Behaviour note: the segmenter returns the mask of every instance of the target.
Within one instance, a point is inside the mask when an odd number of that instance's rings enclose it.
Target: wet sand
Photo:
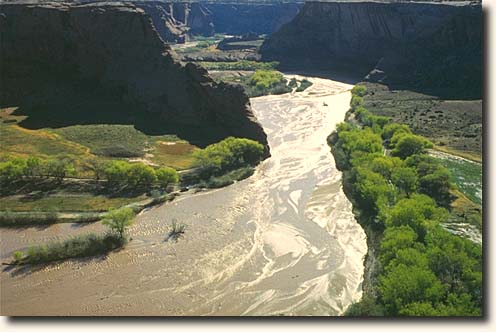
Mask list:
[[[341,187],[341,174],[336,169],[326,139],[337,123],[342,122],[349,105],[351,85],[324,79],[310,78],[314,85],[302,93],[252,98],[253,109],[268,135],[272,157],[262,163],[252,177],[224,188],[197,194],[181,196],[172,202],[140,213],[129,232],[132,240],[125,249],[103,258],[69,261],[33,270],[4,270],[1,274],[1,314],[6,315],[340,315],[347,306],[361,297],[361,285],[363,278],[363,260],[367,249],[365,233],[357,223]],[[30,243],[39,243],[47,239],[67,237],[75,232],[84,232],[85,228],[56,225],[40,230],[23,230],[1,229],[3,256]],[[186,225],[185,235],[176,242],[165,240],[173,218]],[[99,230],[101,225],[95,224],[86,227]]]

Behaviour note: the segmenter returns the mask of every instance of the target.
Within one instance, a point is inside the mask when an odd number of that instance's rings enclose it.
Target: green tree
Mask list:
[[[3,182],[10,182],[21,179],[25,175],[26,175],[28,170],[25,159],[19,158],[15,158],[7,161],[0,162],[0,180]]]
[[[389,140],[397,133],[401,133],[412,134],[412,133],[408,126],[404,124],[392,123],[384,126],[382,134],[382,138],[385,140]]]
[[[392,258],[396,256],[396,252],[401,249],[414,247],[417,243],[418,236],[416,232],[409,226],[404,225],[402,226],[397,226],[387,227],[385,231],[382,239],[380,243],[380,258],[383,265],[387,265]]]
[[[73,164],[70,159],[66,158],[59,158],[55,159],[51,159],[44,163],[45,173],[47,176],[57,178],[59,181],[63,180],[66,176],[75,174],[75,169]]]
[[[41,159],[37,157],[31,156],[27,158],[26,163],[27,171],[27,175],[32,176],[41,176],[43,171],[43,163]]]
[[[364,210],[372,216],[378,216],[382,210],[388,209],[393,202],[396,194],[394,190],[380,174],[373,172],[368,169],[361,167],[357,167],[353,169],[355,179],[354,184],[355,190],[359,197],[360,204]]]
[[[435,199],[439,204],[447,206],[450,203],[451,197],[450,191],[452,187],[451,179],[451,175],[448,169],[441,167],[430,174],[425,175],[419,179],[419,192],[427,195]]]
[[[155,172],[159,185],[163,187],[167,187],[169,184],[176,183],[179,181],[179,177],[177,172],[175,169],[168,167],[164,167],[157,169]]]
[[[362,106],[364,102],[362,97],[356,95],[352,95],[351,101],[350,104],[352,110],[354,111],[357,107]]]
[[[438,302],[443,297],[445,290],[443,286],[432,271],[418,266],[408,266],[401,264],[394,267],[384,275],[379,278],[379,292],[382,300],[389,315],[397,315],[401,309],[411,303],[426,301]]]
[[[392,151],[392,154],[399,157],[403,159],[415,154],[420,154],[424,152],[425,148],[432,147],[432,144],[426,139],[420,136],[409,134],[400,133],[400,135],[396,134],[393,137],[391,141],[394,147]],[[397,139],[395,143],[395,138]]]
[[[416,172],[414,169],[405,167],[394,168],[391,175],[391,179],[393,183],[400,191],[405,193],[407,197],[416,191],[418,180]]]
[[[354,96],[355,95],[362,97],[365,96],[366,92],[367,92],[367,88],[363,85],[356,85],[352,88],[351,92]]]
[[[128,162],[120,161],[110,161],[106,166],[104,170],[104,175],[107,180],[112,184],[123,184],[127,182],[127,178],[129,166]]]
[[[144,186],[149,186],[153,185],[153,183],[157,181],[157,177],[153,168],[142,163],[135,163],[128,166],[126,172],[127,181],[128,185],[134,188]]]
[[[88,159],[84,164],[84,168],[89,171],[93,173],[94,179],[98,181],[99,180],[105,177],[106,171],[107,166],[108,166],[106,162],[101,161],[97,159]]]
[[[102,220],[102,224],[108,227],[112,231],[117,233],[122,240],[124,238],[124,234],[127,228],[132,224],[135,214],[133,210],[127,207],[123,207],[123,208],[111,210],[106,214]]]
[[[416,194],[408,198],[399,200],[389,212],[386,221],[386,226],[399,226],[406,225],[410,227],[419,235],[419,239],[422,241],[429,227],[434,225],[441,221],[445,220],[447,216],[447,210],[437,207],[435,201],[431,198],[425,195]]]

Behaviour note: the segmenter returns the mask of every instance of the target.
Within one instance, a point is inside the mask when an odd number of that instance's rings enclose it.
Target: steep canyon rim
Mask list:
[[[349,105],[351,85],[319,78],[309,78],[315,84],[304,92],[251,99],[254,112],[267,133],[272,157],[263,162],[252,177],[225,188],[192,195],[184,195],[175,201],[140,214],[130,231],[131,243],[122,251],[110,254],[106,259],[73,260],[32,270],[7,270],[2,272],[2,313],[8,315],[338,315],[343,313],[347,306],[360,299],[364,256],[367,250],[365,234],[354,218],[351,207],[341,188],[341,174],[336,169],[325,138],[344,117]],[[36,243],[101,227],[94,224],[79,228],[72,225],[55,225],[37,231]],[[2,253],[26,247],[30,230],[2,229]],[[186,225],[186,235],[177,242],[164,242],[171,221],[175,218]]]

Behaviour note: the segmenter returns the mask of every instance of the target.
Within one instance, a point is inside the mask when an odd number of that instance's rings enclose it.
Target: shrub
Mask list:
[[[135,213],[130,207],[124,207],[119,209],[111,210],[106,214],[102,220],[102,224],[108,227],[112,231],[118,234],[120,238],[123,238],[125,232],[128,227],[132,224]]]
[[[153,168],[142,163],[133,163],[127,167],[126,174],[128,186],[129,185],[134,188],[142,186],[150,186],[157,181],[157,177]]]
[[[355,95],[352,95],[351,103],[350,104],[351,108],[353,111],[358,107],[363,105],[363,98],[359,96]]]
[[[44,163],[44,172],[47,176],[55,178],[59,180],[63,180],[66,176],[75,174],[75,169],[70,159],[66,158],[61,158],[59,159],[50,159]]]
[[[20,179],[27,174],[28,170],[27,164],[25,159],[19,158],[15,158],[7,161],[0,162],[0,182],[5,183],[15,181]]]
[[[445,220],[447,213],[446,209],[438,208],[434,200],[428,196],[419,194],[411,195],[411,198],[406,198],[398,201],[395,205],[389,212],[386,221],[386,226],[410,226],[418,235],[420,240],[422,241],[426,233],[428,228],[431,228],[441,221]]]
[[[255,141],[243,138],[239,138],[229,137],[220,142],[208,146],[204,149],[195,151],[194,156],[195,160],[194,165],[199,168],[200,177],[204,178],[208,178],[213,175],[218,175],[233,169],[249,165],[255,165],[262,159],[264,152],[264,146]]]
[[[155,172],[157,180],[160,186],[165,188],[166,187],[170,184],[176,183],[179,181],[179,177],[177,172],[175,169],[168,167],[164,167],[157,169]]]
[[[451,179],[451,175],[449,171],[445,167],[440,168],[431,173],[424,176],[419,179],[419,192],[428,195],[436,200],[439,204],[444,205],[449,205],[451,197],[450,191],[452,187]]]
[[[399,136],[397,132],[393,137],[391,141],[394,147],[392,154],[399,157],[403,159],[415,154],[420,154],[425,152],[425,148],[429,148],[433,146],[428,140],[420,136],[409,134],[402,133]],[[394,139],[397,138],[397,140]]]
[[[431,301],[436,302],[442,299],[445,291],[444,287],[436,277],[434,273],[428,269],[416,266],[406,266],[401,264],[391,269],[392,270],[380,277],[379,290],[381,297],[386,309],[386,313],[390,315],[397,315],[402,308],[411,303],[422,301]]]
[[[356,85],[352,88],[351,93],[354,95],[361,97],[365,96],[367,90],[365,86],[363,85]]]
[[[31,247],[25,252],[18,251],[14,252],[11,264],[21,265],[22,264],[38,264],[72,258],[92,256],[107,253],[112,250],[122,247],[126,242],[124,238],[109,234],[103,236],[99,236],[94,234],[78,236],[61,242],[52,242],[46,245],[42,245]]]
[[[403,192],[408,196],[416,191],[417,187],[418,180],[416,172],[414,169],[406,167],[398,167],[393,170],[391,177],[392,182],[399,190]]]
[[[385,140],[388,140],[392,138],[394,134],[399,133],[403,133],[410,134],[412,133],[408,126],[403,124],[393,123],[384,126],[382,134],[382,138]]]

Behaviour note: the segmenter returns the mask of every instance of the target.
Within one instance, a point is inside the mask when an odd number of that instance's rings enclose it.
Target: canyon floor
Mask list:
[[[253,176],[225,188],[193,194],[186,193],[170,203],[141,212],[128,232],[132,240],[124,250],[112,253],[108,257],[69,261],[35,269],[31,267],[20,269],[4,268],[1,274],[1,303],[3,315],[291,315],[339,315],[353,302],[360,298],[363,275],[363,260],[367,250],[365,234],[354,218],[351,205],[341,189],[341,173],[336,169],[326,138],[343,118],[349,106],[351,85],[321,78],[309,78],[314,84],[304,92],[255,98],[251,102],[255,113],[267,133],[272,156],[261,164]],[[99,223],[84,226],[67,224],[54,225],[45,228],[1,229],[3,261],[13,251],[34,244],[90,231],[102,231]],[[186,225],[185,235],[176,241],[166,241],[167,234],[174,219]]]

